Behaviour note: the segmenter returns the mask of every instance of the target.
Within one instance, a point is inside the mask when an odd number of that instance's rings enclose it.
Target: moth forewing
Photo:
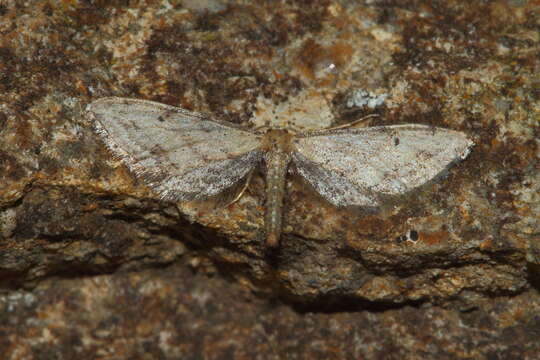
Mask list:
[[[249,171],[259,163],[263,155],[260,149],[261,137],[253,133],[209,119],[203,115],[175,107],[149,101],[113,97],[100,99],[88,105],[87,112],[96,123],[97,131],[114,154],[118,155],[135,175],[140,178],[158,193],[163,200],[184,201],[211,197],[232,186],[246,176]]]
[[[324,197],[334,204],[340,206],[358,205],[363,206],[377,206],[380,198],[377,194],[388,195],[398,195],[403,194],[423,184],[439,174],[455,161],[464,159],[473,143],[461,132],[428,126],[408,124],[409,125],[382,126],[359,129],[349,129],[313,132],[301,135],[294,141],[294,153],[293,158],[298,172]]]

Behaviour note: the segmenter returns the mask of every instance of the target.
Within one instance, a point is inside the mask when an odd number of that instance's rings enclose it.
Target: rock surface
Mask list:
[[[7,359],[62,358],[96,359],[143,358],[153,359],[294,358],[301,359],[392,358],[538,358],[540,259],[540,7],[536,1],[450,2],[318,1],[265,2],[250,4],[238,1],[158,1],[135,5],[127,1],[3,1],[0,5],[0,352]],[[217,210],[161,202],[108,153],[84,115],[85,104],[106,95],[149,99],[202,112],[222,120],[251,127],[289,125],[299,129],[341,125],[375,113],[367,125],[419,123],[465,131],[476,144],[470,156],[436,180],[378,210],[337,209],[313,192],[298,177],[289,176],[282,246],[274,253],[265,249],[262,232],[264,180],[258,173],[239,202]]]

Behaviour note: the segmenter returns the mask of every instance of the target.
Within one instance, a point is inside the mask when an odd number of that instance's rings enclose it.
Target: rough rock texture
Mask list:
[[[488,359],[540,359],[540,150],[540,6],[537,1],[448,2],[326,1],[250,2],[218,1],[24,1],[0,1],[0,351],[3,359],[225,359],[471,358]],[[477,143],[469,157],[442,177],[380,209],[337,209],[323,200],[297,177],[289,177],[283,244],[275,253],[263,248],[263,178],[257,173],[241,200],[219,210],[198,205],[162,203],[119,162],[113,159],[93,132],[83,110],[90,101],[109,95],[149,99],[204,112],[220,119],[249,126],[290,124],[297,128],[340,125],[373,113],[367,124],[423,123],[464,131]],[[369,94],[376,102],[361,101],[358,94]]]

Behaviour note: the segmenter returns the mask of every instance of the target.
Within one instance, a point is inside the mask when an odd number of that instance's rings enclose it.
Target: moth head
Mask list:
[[[267,129],[263,137],[263,144],[262,148],[268,151],[275,149],[282,149],[287,150],[290,148],[292,140],[296,135],[287,129]]]

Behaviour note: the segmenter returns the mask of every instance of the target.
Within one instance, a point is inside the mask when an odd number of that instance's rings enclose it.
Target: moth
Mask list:
[[[385,196],[403,194],[425,183],[438,175],[454,162],[467,158],[473,143],[463,132],[418,124],[330,129],[296,133],[287,129],[252,130],[212,119],[195,112],[150,101],[108,96],[87,105],[87,113],[94,123],[97,132],[115,155],[119,156],[131,171],[159,194],[161,199],[171,201],[203,200],[216,195],[246,179],[257,166],[264,163],[266,178],[266,198],[265,221],[266,244],[269,248],[278,246],[282,229],[282,205],[285,192],[286,177],[289,167],[295,171],[321,195],[336,207],[355,206],[375,207],[381,204]]]

